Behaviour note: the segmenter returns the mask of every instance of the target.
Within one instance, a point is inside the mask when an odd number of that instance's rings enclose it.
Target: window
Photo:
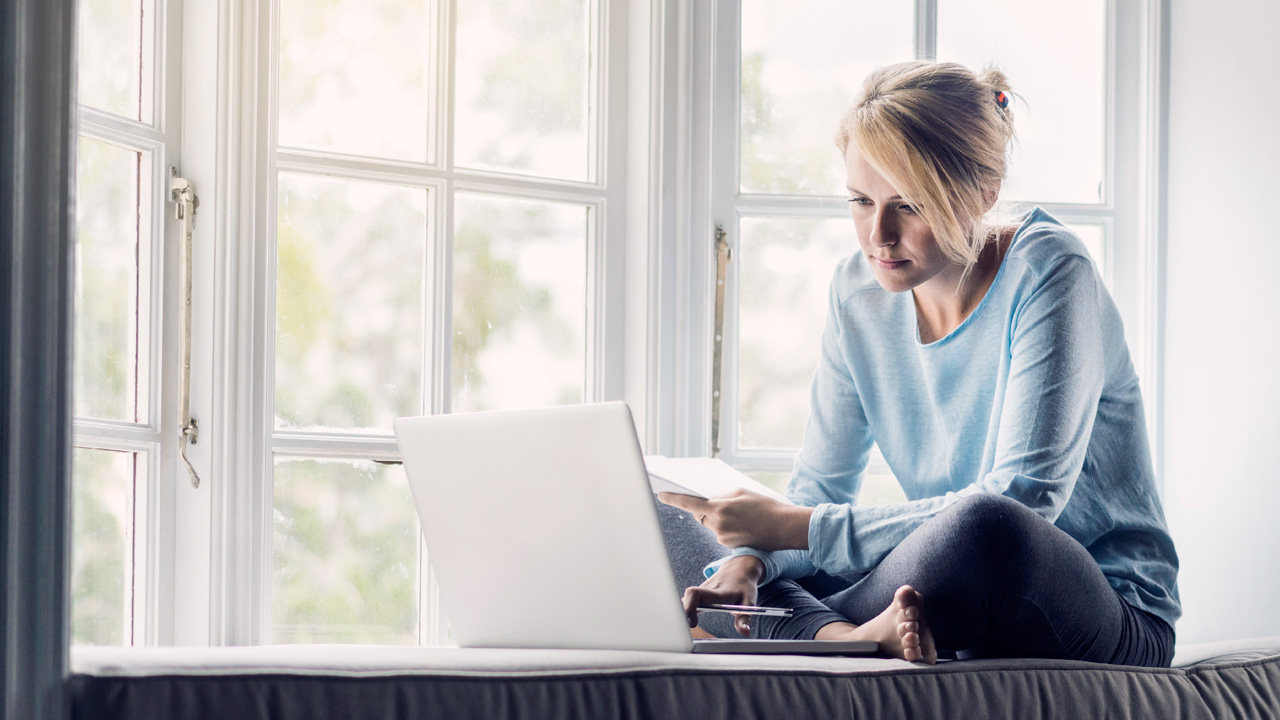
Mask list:
[[[1144,15],[1138,6],[1098,0],[1051,21],[1030,22],[1015,3],[898,2],[688,3],[671,0],[384,0],[185,2],[178,0],[87,0],[81,8],[79,235],[77,244],[72,632],[76,642],[222,644],[289,642],[442,643],[449,638],[389,423],[395,416],[628,399],[648,452],[701,456],[710,452],[714,228],[723,225],[730,245],[720,446],[723,458],[777,486],[784,484],[802,431],[827,282],[834,262],[854,247],[831,128],[868,69],[883,63],[935,54],[974,65],[994,59],[1014,78],[1022,141],[1008,193],[1046,206],[1085,236],[1113,287],[1141,369],[1147,333],[1146,134]],[[201,201],[197,215],[191,405],[201,436],[189,453],[204,482],[193,489],[178,455],[179,225],[167,209],[171,167],[191,180]],[[863,499],[895,498],[890,469],[876,460]],[[1075,163],[1070,172],[1045,172],[1065,147]],[[1047,29],[1074,22],[1069,46]],[[1080,78],[1053,74],[1069,64]]]
[[[488,0],[453,3],[436,0],[336,1],[320,7],[297,0],[279,0],[263,13],[258,98],[268,98],[269,113],[249,120],[246,135],[264,119],[269,130],[253,158],[256,206],[255,268],[239,280],[255,298],[251,401],[234,407],[234,415],[255,431],[244,442],[244,476],[229,475],[226,504],[248,507],[253,518],[224,530],[228,567],[248,585],[224,590],[248,601],[226,608],[224,636],[238,641],[432,643],[447,641],[447,629],[434,602],[434,582],[390,425],[397,416],[577,403],[617,395],[619,307],[605,301],[621,259],[621,166],[609,138],[623,132],[621,94],[608,88],[625,46],[610,40],[620,19],[603,0],[549,0],[519,4]]]
[[[71,553],[72,557],[71,641],[84,644],[157,643],[162,635],[156,622],[162,601],[158,583],[162,543],[158,500],[167,475],[161,469],[176,441],[176,409],[162,400],[170,377],[162,371],[164,352],[159,340],[170,328],[162,311],[166,277],[162,270],[169,166],[176,162],[177,126],[165,90],[168,63],[156,39],[169,33],[163,3],[89,0],[80,4],[80,91],[75,262],[74,438]]]
[[[728,272],[720,444],[722,458],[780,489],[785,485],[808,413],[808,390],[825,313],[827,284],[836,261],[858,249],[844,199],[843,163],[831,142],[836,123],[871,68],[916,58],[955,61],[976,69],[992,63],[1011,77],[1018,134],[1003,199],[1042,206],[1081,235],[1110,286],[1128,326],[1135,363],[1145,371],[1143,243],[1140,221],[1146,205],[1134,169],[1141,164],[1142,94],[1117,92],[1138,86],[1141,35],[1135,9],[1104,1],[1026,5],[1009,0],[867,3],[815,0],[780,5],[757,0],[718,4],[714,21],[714,102],[705,116],[713,140],[709,191],[711,219],[725,228],[734,253]],[[862,501],[902,499],[886,463],[874,452]]]

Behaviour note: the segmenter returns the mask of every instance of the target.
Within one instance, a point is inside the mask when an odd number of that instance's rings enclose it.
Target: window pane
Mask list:
[[[741,448],[799,448],[809,408],[809,389],[817,359],[822,329],[826,319],[828,281],[838,260],[858,249],[852,225],[847,219],[743,218],[740,225],[740,290],[738,406],[739,444]]]
[[[1014,0],[939,1],[938,52],[939,60],[957,61],[975,70],[992,63],[1008,75],[1014,92],[1023,100],[1012,103],[1018,136],[1004,192],[1005,199],[1063,202],[1094,203],[1101,202],[1105,146],[1104,123],[1106,0],[1049,3]]]
[[[140,219],[149,216],[150,208],[139,191],[139,169],[145,154],[81,136],[78,157],[77,236],[75,266],[75,302],[74,415],[135,422],[140,421],[137,394],[139,355],[139,262],[141,229]]]
[[[145,77],[152,72],[153,32],[143,25],[152,23],[153,3],[149,0],[81,0],[78,4],[79,19],[78,55],[78,99],[81,104],[136,120],[150,121],[151,112],[150,83]]]
[[[390,433],[393,418],[421,413],[423,350],[423,280],[428,190],[290,174],[280,174],[277,243],[277,287],[275,369],[275,414],[277,427],[362,429]]]
[[[1066,226],[1080,238],[1085,245],[1100,275],[1106,278],[1106,258],[1103,245],[1104,241],[1104,226],[1095,224],[1071,224]]]
[[[792,473],[789,471],[748,471],[745,474],[769,488],[784,494]]]
[[[868,473],[864,476],[857,503],[861,507],[902,503],[908,502],[908,500],[900,484],[892,474],[878,473]]]
[[[589,19],[591,12],[589,0],[544,0],[517,4],[502,0],[469,0],[457,4],[455,156],[456,165],[583,181],[590,180],[590,80],[593,68]]]
[[[279,643],[349,643],[416,644],[419,531],[411,493],[402,469],[361,460],[278,459],[275,464],[274,489],[273,641]]]
[[[77,448],[73,451],[71,569],[71,635],[74,644],[117,645],[129,644],[130,636],[133,521],[132,516],[136,455],[132,453]]]
[[[742,4],[741,112],[741,190],[747,193],[842,195],[844,191],[843,163],[832,139],[839,119],[848,107],[868,72],[878,66],[913,59],[913,2],[878,3],[843,0],[804,0],[783,3],[770,0],[744,0]]]
[[[581,402],[584,398],[585,338],[588,210],[585,206],[457,194],[455,213],[452,378],[452,410],[463,411],[524,408]]]
[[[302,0],[281,0],[279,48],[279,141],[282,145],[415,161],[426,161],[430,123],[428,88],[432,82],[430,58],[434,50],[429,0],[335,0],[319,3]]]

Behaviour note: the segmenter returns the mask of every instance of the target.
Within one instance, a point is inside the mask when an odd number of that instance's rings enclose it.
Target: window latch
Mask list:
[[[723,225],[717,224],[715,228],[716,274],[714,334],[712,365],[712,424],[711,431],[712,457],[718,456],[720,451],[720,421],[721,417],[723,346],[725,303],[725,290],[728,264],[732,259],[732,251]]]
[[[190,181],[179,176],[176,168],[170,167],[171,187],[170,200],[175,203],[175,218],[182,222],[181,264],[182,268],[181,289],[182,305],[179,314],[180,365],[179,450],[180,457],[186,467],[193,488],[199,488],[200,479],[195,469],[187,457],[187,447],[198,443],[198,420],[190,415],[190,377],[192,298],[192,245],[194,218],[199,202]]]

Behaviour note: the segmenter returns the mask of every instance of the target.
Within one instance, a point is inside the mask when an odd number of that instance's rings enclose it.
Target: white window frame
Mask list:
[[[274,151],[267,104],[273,19],[271,0],[223,0],[218,3],[191,3],[171,17],[183,16],[182,91],[182,169],[202,199],[197,221],[192,413],[201,419],[201,443],[188,453],[207,482],[192,490],[174,462],[165,461],[171,503],[156,517],[170,562],[158,581],[160,601],[158,641],[195,645],[255,644],[265,639],[270,622],[271,542],[270,419],[262,410],[272,400],[264,347],[274,322],[270,282],[274,209],[265,159]],[[645,451],[685,457],[710,454],[714,225],[723,221],[737,245],[735,218],[714,202],[713,140],[736,143],[738,124],[712,111],[729,96],[737,106],[736,49],[717,44],[715,29],[736,0],[605,0],[610,54],[599,93],[613,123],[606,134],[602,173],[607,189],[594,198],[606,204],[595,262],[601,285],[592,289],[598,341],[587,399],[625,399],[631,407]],[[1109,108],[1117,96],[1130,100],[1111,122],[1126,128],[1127,161],[1108,163],[1107,188],[1116,188],[1116,178],[1137,178],[1127,196],[1112,194],[1106,212],[1127,211],[1123,222],[1097,209],[1049,206],[1065,220],[1111,221],[1109,237],[1131,234],[1134,241],[1111,251],[1109,266],[1124,269],[1129,290],[1116,294],[1145,389],[1154,455],[1159,460],[1162,242],[1165,93],[1167,86],[1167,0],[1110,1]],[[421,615],[424,642],[439,639],[441,631],[429,579]],[[362,450],[369,458],[394,459],[386,438],[376,438]],[[434,337],[434,374],[448,372],[440,338]],[[526,190],[519,179],[475,178],[514,191]],[[735,387],[733,345],[729,345],[724,387]],[[783,467],[783,459],[772,458],[746,467]],[[776,211],[807,212],[803,202]],[[1109,154],[1120,136],[1109,131]],[[437,231],[452,219],[436,215]],[[1137,52],[1115,52],[1118,41]],[[922,23],[918,35],[927,38],[932,31]],[[432,409],[443,408],[442,399],[431,397]],[[460,0],[445,0],[446,14]]]
[[[208,238],[197,253],[197,311],[195,352],[211,359],[204,373],[193,370],[192,412],[201,418],[202,450],[196,467],[210,477],[209,492],[179,492],[177,553],[181,556],[178,610],[174,618],[175,640],[184,644],[236,645],[270,640],[272,565],[272,478],[274,456],[324,456],[398,462],[394,440],[388,436],[286,432],[273,429],[275,176],[278,170],[320,171],[347,179],[384,181],[431,189],[432,203],[427,216],[436,241],[427,260],[430,324],[425,402],[429,413],[447,412],[450,363],[452,202],[454,191],[481,191],[515,198],[574,202],[591,208],[584,400],[591,402],[624,396],[625,292],[627,246],[627,24],[632,10],[624,0],[602,0],[592,22],[601,68],[595,75],[596,124],[591,131],[600,141],[591,182],[552,181],[500,173],[451,169],[449,136],[438,132],[429,154],[436,166],[371,161],[276,147],[274,48],[277,0],[230,0],[192,9],[186,24],[191,49],[185,66],[184,119],[193,124],[187,166],[201,198],[201,232]],[[438,129],[452,114],[450,27],[457,0],[438,0],[433,19],[439,50],[436,61]],[[420,591],[419,642],[432,645],[443,641],[445,630],[437,605],[434,578],[424,571]]]
[[[679,350],[671,360],[674,392],[684,398],[672,418],[675,436],[662,446],[677,455],[710,455],[711,345],[715,264],[712,240],[717,223],[727,229],[729,245],[738,251],[738,217],[743,214],[846,218],[844,203],[821,197],[742,195],[738,194],[739,1],[718,0],[690,7],[674,2],[665,3],[668,11],[679,13],[682,28],[673,35],[683,43],[666,55],[689,70],[675,79],[675,92],[686,99],[682,130],[702,152],[690,158],[685,169],[690,180],[682,230],[689,234],[678,262],[681,314],[688,319],[687,334],[667,327],[662,336],[674,338]],[[1130,2],[1107,2],[1104,201],[1096,205],[1045,203],[1040,205],[1066,223],[1102,224],[1108,279],[1126,328],[1128,344],[1142,383],[1154,459],[1160,459],[1161,356],[1161,279],[1163,196],[1165,97],[1167,63],[1162,24],[1167,13],[1161,0]],[[737,269],[731,261],[727,282],[720,457],[746,471],[791,471],[795,451],[745,451],[737,448]],[[936,0],[917,0],[916,57],[931,57],[936,43]],[[873,457],[867,472],[890,473],[882,458]],[[825,281],[828,268],[815,274]]]
[[[147,74],[142,78],[144,105],[149,92],[152,119],[139,121],[82,105],[77,110],[77,135],[148,153],[151,161],[139,167],[140,189],[150,195],[149,215],[139,218],[141,250],[139,257],[139,310],[144,319],[137,328],[139,357],[137,399],[141,423],[75,416],[72,429],[74,447],[136,453],[133,497],[127,499],[134,526],[126,531],[126,567],[132,567],[131,595],[125,624],[127,645],[160,645],[173,643],[175,543],[174,486],[187,481],[177,453],[178,427],[178,398],[177,347],[179,256],[180,224],[174,217],[169,196],[171,169],[181,171],[182,122],[181,117],[182,4],[177,0],[156,0],[153,13],[144,19],[154,40]]]

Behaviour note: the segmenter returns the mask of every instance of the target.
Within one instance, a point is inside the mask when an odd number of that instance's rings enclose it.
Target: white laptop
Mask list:
[[[862,655],[875,654],[877,643],[750,640],[691,640],[631,416],[626,404],[618,402],[542,409],[401,418],[393,424],[447,617],[459,647],[610,649],[625,650]]]

